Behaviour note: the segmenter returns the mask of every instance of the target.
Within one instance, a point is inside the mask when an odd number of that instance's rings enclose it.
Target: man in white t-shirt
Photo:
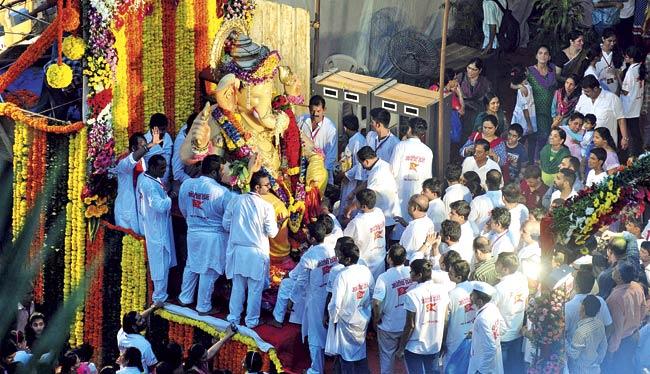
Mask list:
[[[540,221],[528,221],[522,226],[521,233],[521,240],[522,248],[517,253],[520,264],[519,270],[528,278],[529,281],[538,281],[541,264],[541,249],[539,245],[540,235]]]
[[[117,334],[117,345],[120,353],[124,353],[128,347],[134,347],[138,349],[142,356],[142,364],[145,374],[155,371],[155,367],[158,362],[156,357],[149,342],[141,333],[146,327],[146,318],[158,308],[155,305],[140,313],[135,311],[131,311],[124,315],[122,319],[122,326]]]
[[[436,284],[431,278],[432,266],[429,261],[422,259],[411,262],[411,279],[418,284],[407,292],[404,302],[404,307],[407,312],[404,328],[396,355],[399,359],[403,357],[409,373],[425,373],[432,372],[439,353],[442,347],[443,334],[449,311],[449,303],[448,288],[441,284]]]
[[[523,339],[520,331],[523,325],[526,306],[529,292],[527,279],[524,275],[517,271],[519,263],[516,253],[506,252],[499,254],[495,266],[497,273],[501,276],[501,280],[495,287],[497,291],[493,301],[498,308],[505,322],[505,329],[501,338],[501,346],[504,367],[513,372],[520,372],[523,368],[523,362],[522,347]]]
[[[360,190],[356,195],[356,199],[360,207],[360,211],[349,223],[343,232],[344,236],[352,237],[359,249],[362,262],[371,269],[374,276],[378,276],[386,270],[384,265],[386,242],[385,219],[381,210],[375,206],[377,197],[375,191],[368,189]]]
[[[503,13],[495,1],[498,1],[505,9],[506,5],[506,1],[500,0],[483,0],[483,18],[482,27],[484,38],[482,45],[482,53],[484,54],[490,52],[490,50],[498,48],[497,34],[502,21]]]
[[[338,153],[338,140],[337,127],[329,118],[325,117],[326,105],[324,98],[319,95],[315,95],[310,98],[309,105],[309,115],[302,116],[298,121],[298,125],[304,135],[313,141],[315,146],[321,149],[325,156],[325,166],[328,172],[328,183],[332,184]]]
[[[374,287],[374,280],[368,267],[358,263],[358,251],[356,256],[347,257],[344,262],[345,268],[340,271],[332,282],[332,296],[327,309],[329,314],[328,339],[326,353],[339,356],[340,373],[359,373],[368,372],[368,366],[366,356],[366,334],[371,315],[371,291]]]
[[[459,246],[466,247],[472,248],[474,239],[479,233],[478,229],[469,219],[471,212],[471,208],[469,203],[463,200],[459,200],[452,203],[450,207],[449,218],[451,220],[459,223],[461,227],[461,236],[459,240]]]
[[[467,373],[480,373],[503,374],[504,370],[501,348],[501,337],[504,326],[504,320],[497,306],[491,302],[496,293],[496,289],[490,285],[483,282],[475,281],[471,283],[473,289],[470,295],[472,303],[477,311],[472,330],[471,347],[469,365]]]
[[[394,216],[401,216],[401,211],[398,199],[398,188],[389,164],[377,156],[377,153],[369,146],[363,146],[357,154],[360,163],[367,172],[367,180],[366,185],[360,185],[355,193],[365,188],[375,191],[376,195],[376,206],[384,213],[386,224],[387,234],[391,233],[395,224]],[[348,216],[353,209],[357,208],[357,204],[351,204],[348,208]]]
[[[148,152],[143,157],[146,163],[148,164],[151,157],[155,155],[162,155],[164,158],[168,166],[165,171],[164,175],[160,179],[166,192],[170,190],[170,178],[172,166],[171,159],[173,151],[173,142],[171,137],[167,131],[168,125],[168,119],[163,113],[155,113],[150,118],[149,126],[150,130],[143,135],[148,143],[152,143],[154,127],[156,128],[162,141],[150,148]]]
[[[429,200],[429,204],[427,212],[427,216],[431,219],[434,224],[435,229],[439,232],[441,222],[445,220],[448,215],[447,210],[443,201],[441,198],[442,194],[442,183],[436,178],[429,178],[422,183],[422,194]]]
[[[625,73],[624,79],[622,83],[621,97],[622,106],[632,141],[630,145],[632,154],[637,155],[643,153],[643,140],[641,134],[639,119],[643,102],[645,79],[640,79],[640,69],[644,59],[644,54],[643,49],[639,46],[632,46],[628,52],[630,55],[625,58],[629,66]]]
[[[326,307],[327,290],[326,286],[328,282],[330,270],[338,262],[334,249],[322,244],[327,233],[324,223],[318,221],[308,225],[311,247],[302,255],[299,266],[303,269],[299,274],[292,291],[298,298],[302,297],[302,293],[304,289],[305,309],[302,320],[301,330],[303,339],[307,337],[311,361],[311,366],[307,372],[312,373],[324,373],[324,354],[327,332],[322,322]],[[292,296],[292,300],[297,299]]]
[[[398,347],[399,340],[402,334],[406,317],[406,312],[404,308],[404,301],[406,294],[416,283],[410,279],[410,267],[404,265],[407,253],[404,247],[398,244],[393,244],[388,251],[387,261],[391,268],[379,276],[376,281],[373,296],[373,319],[374,327],[377,332],[381,374],[393,374],[394,355]]]
[[[487,156],[490,151],[490,146],[489,142],[483,139],[476,140],[474,147],[474,154],[465,158],[462,165],[462,172],[463,174],[469,171],[474,171],[479,175],[482,186],[486,189],[486,176],[489,171],[494,170],[501,172],[500,165]],[[500,187],[502,185],[501,181]]]
[[[450,279],[457,284],[455,288],[449,292],[450,304],[449,303],[450,315],[447,327],[447,333],[445,343],[446,353],[444,360],[446,366],[450,358],[471,330],[476,314],[476,310],[472,304],[470,296],[472,289],[472,285],[468,280],[470,269],[469,263],[463,260],[452,263],[448,267]]]
[[[509,210],[511,217],[510,225],[508,229],[513,245],[518,248],[520,240],[521,228],[526,221],[528,221],[529,215],[529,211],[526,205],[519,203],[524,200],[520,190],[519,184],[512,183],[505,186],[503,189],[502,197],[505,208]]]
[[[426,214],[427,206],[427,198],[423,195],[413,195],[409,200],[407,209],[409,214],[413,219],[406,225],[406,221],[399,217],[397,218],[398,223],[407,227],[400,239],[400,244],[406,249],[407,255],[407,261],[410,262],[418,258],[425,258],[428,254],[428,248],[425,244],[428,235],[435,231],[434,224]]]
[[[491,217],[488,224],[490,231],[484,235],[490,240],[492,247],[492,255],[496,256],[503,252],[514,252],[515,248],[514,244],[513,244],[508,231],[509,225],[510,227],[511,218],[509,210],[503,207],[499,207],[491,210]]]
[[[586,179],[585,186],[587,187],[591,187],[600,183],[607,178],[608,174],[603,168],[605,161],[607,157],[607,153],[605,149],[601,148],[593,148],[590,152],[588,160],[588,166],[590,169]]]
[[[440,253],[443,254],[453,251],[458,253],[464,261],[471,263],[473,256],[472,246],[467,247],[462,245],[460,242],[462,231],[461,226],[458,222],[450,220],[444,220],[441,226],[440,235],[441,238]]]
[[[390,130],[390,114],[386,109],[380,108],[374,108],[370,110],[371,129],[366,136],[366,144],[372,148],[379,158],[387,162],[391,161],[394,149],[400,141]]]
[[[348,138],[348,142],[342,154],[340,162],[341,166],[341,170],[345,176],[341,183],[341,198],[338,210],[338,215],[342,216],[346,209],[349,202],[347,198],[351,192],[355,190],[358,184],[363,182],[366,178],[365,171],[361,166],[356,155],[359,149],[366,145],[365,137],[359,131],[359,123],[358,118],[354,115],[346,115],[342,120],[345,133]]]
[[[581,113],[590,113],[595,115],[597,119],[597,123],[596,127],[604,127],[608,128],[615,142],[617,144],[619,131],[622,138],[620,148],[627,149],[629,140],[627,127],[622,105],[620,98],[613,93],[601,89],[599,81],[594,77],[590,75],[583,78],[581,82],[583,93],[580,97],[576,106],[575,110]]]
[[[577,196],[577,192],[573,188],[576,178],[576,174],[573,170],[566,168],[559,170],[554,179],[554,184],[557,189],[551,196],[551,201],[553,201],[560,198],[566,201],[573,196]]]
[[[463,172],[461,166],[456,164],[449,164],[445,172],[445,176],[448,186],[444,193],[443,200],[447,214],[450,212],[450,205],[456,201],[463,200],[469,203],[472,201],[472,195],[468,188],[461,183],[460,179]]]
[[[484,195],[477,196],[473,199],[470,205],[471,211],[468,218],[476,226],[479,231],[483,230],[490,217],[490,212],[495,208],[504,206],[502,198],[502,192],[500,188],[502,181],[502,176],[500,170],[491,170],[487,173],[486,180],[487,190]]]
[[[406,211],[411,196],[420,192],[424,181],[432,176],[432,170],[433,154],[431,149],[425,144],[420,139],[426,136],[428,126],[426,121],[420,117],[409,118],[406,139],[397,144],[394,149],[390,164],[393,175],[397,184],[397,189],[400,208],[402,212]],[[402,226],[395,226],[391,238],[398,241],[403,231]],[[407,222],[410,221],[410,217],[403,217]]]

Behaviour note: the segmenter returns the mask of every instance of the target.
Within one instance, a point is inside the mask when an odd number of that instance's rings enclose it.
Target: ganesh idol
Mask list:
[[[287,256],[291,248],[304,241],[304,225],[317,217],[320,211],[320,198],[326,186],[327,178],[323,155],[308,137],[302,136],[296,122],[292,106],[301,103],[302,94],[299,81],[288,67],[280,66],[280,53],[254,43],[242,30],[230,32],[222,43],[223,48],[218,63],[213,63],[213,74],[220,79],[213,96],[215,104],[207,103],[193,124],[181,148],[181,159],[187,165],[195,164],[209,154],[223,155],[228,161],[230,184],[243,192],[247,191],[250,175],[259,168],[270,177],[273,193],[263,197],[275,207],[277,221],[283,223],[279,233],[271,242],[271,258],[281,259]],[[277,77],[284,86],[284,94],[273,97],[274,81]]]

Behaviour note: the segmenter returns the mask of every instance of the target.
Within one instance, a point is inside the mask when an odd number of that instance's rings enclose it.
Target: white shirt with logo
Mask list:
[[[381,319],[378,327],[382,330],[388,332],[399,332],[403,331],[406,316],[406,312],[404,308],[404,301],[407,293],[411,288],[417,284],[410,279],[410,267],[401,265],[389,269],[378,277],[376,281],[373,295],[373,299],[380,303]]]
[[[441,348],[446,316],[448,311],[449,301],[448,289],[444,285],[436,284],[431,280],[419,284],[407,292],[404,306],[406,310],[415,314],[415,327],[406,345],[406,350],[412,353],[426,355],[430,355],[439,352]]]

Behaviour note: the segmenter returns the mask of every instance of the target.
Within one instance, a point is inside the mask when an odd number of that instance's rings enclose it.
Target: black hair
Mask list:
[[[631,58],[636,63],[640,63],[639,70],[639,81],[645,81],[647,70],[646,72],[645,59],[646,55],[643,50],[639,47],[635,45],[630,45],[625,51],[625,55]],[[625,69],[622,75],[624,77],[629,67]]]
[[[592,271],[582,270],[578,270],[575,275],[574,283],[577,292],[581,294],[586,294],[590,293],[593,287],[595,280],[595,278]]]
[[[74,350],[81,362],[88,362],[91,360],[94,353],[94,348],[88,343],[84,342],[84,343]]]
[[[521,191],[518,183],[510,183],[503,187],[502,193],[503,199],[508,203],[512,204],[516,203],[520,203],[522,199]]]
[[[427,281],[431,279],[432,270],[432,266],[430,262],[426,260],[422,259],[417,259],[410,263],[411,271],[415,274],[420,274],[423,281]]]
[[[600,87],[600,83],[596,77],[592,75],[587,75],[582,79],[581,84],[582,88],[584,88],[595,89]]]
[[[567,168],[563,168],[558,171],[568,182],[571,187],[575,182],[577,177],[575,172],[572,170]]]
[[[568,99],[571,100],[581,95],[581,86],[580,88],[581,79],[577,74],[573,73],[570,73],[566,78],[566,80],[570,80],[569,79],[573,80],[576,86],[574,90],[571,94]],[[564,99],[565,98],[567,94],[565,87],[562,84],[561,91],[561,95]]]
[[[357,117],[358,116],[352,115],[345,115],[342,120],[343,126],[347,129],[355,132],[359,130],[359,121]]]
[[[468,62],[467,66],[474,64],[475,65],[477,69],[482,70],[483,68],[483,63],[482,59],[478,58],[479,57],[474,57]]]
[[[354,264],[358,262],[360,254],[359,253],[359,249],[354,242],[350,242],[346,240],[347,241],[342,241],[339,247],[339,252],[343,258],[348,258]],[[337,246],[339,243],[337,240]],[[339,262],[342,260],[339,258]],[[340,237],[339,241],[342,239]]]
[[[522,137],[524,132],[523,128],[520,124],[516,123],[514,123],[509,126],[508,131],[515,131],[517,134],[520,139]]]
[[[187,135],[193,124],[195,120],[198,115],[198,112],[192,112],[188,117],[186,121],[185,135],[186,134]]]
[[[539,165],[533,164],[531,164],[524,169],[523,175],[524,179],[537,178],[541,178],[541,169]]]
[[[599,127],[594,130],[600,137],[604,139],[609,146],[614,149],[616,149],[616,144],[608,128],[604,127]]]
[[[517,254],[513,252],[500,252],[495,262],[498,263],[507,270],[509,274],[513,273],[518,269],[519,265],[519,260]]]
[[[459,260],[452,263],[447,266],[449,271],[453,269],[454,274],[458,277],[460,277],[460,281],[462,282],[467,281],[470,271],[470,266],[467,261],[463,260]]]
[[[122,325],[123,331],[127,334],[139,333],[138,332],[137,330],[132,327],[136,325],[137,325],[137,321],[138,313],[135,311],[130,311],[123,316],[122,321]]]
[[[503,207],[495,207],[491,212],[491,220],[499,225],[504,228],[508,228],[511,222],[511,216],[510,212],[507,208]]]
[[[413,117],[408,120],[408,124],[411,131],[412,135],[419,137],[422,137],[426,135],[428,126],[426,121],[422,118],[418,117]]]
[[[193,366],[197,366],[201,364],[204,355],[206,351],[205,347],[202,344],[198,343],[192,345],[188,351],[187,356],[185,363],[185,371],[190,370]]]
[[[495,127],[495,130],[498,129],[499,125],[497,117],[494,115],[488,114],[483,118],[483,122],[488,122],[492,123]]]
[[[77,364],[78,356],[74,351],[70,350],[65,353],[62,357],[60,361],[61,369],[61,374],[72,374],[74,366]],[[137,348],[133,348],[136,350],[137,352]]]
[[[448,265],[452,264],[454,262],[462,260],[462,258],[458,252],[454,250],[450,250],[441,255],[440,260],[441,266],[443,266],[448,272]]]
[[[596,58],[600,58],[602,55],[602,50],[600,45],[598,44],[594,44],[587,50],[587,54],[586,55],[587,59],[590,63],[596,59]]]
[[[487,140],[483,139],[478,139],[475,143],[475,147],[480,146],[484,149],[485,152],[489,152],[490,150],[490,144]]]
[[[526,70],[523,66],[519,65],[515,65],[511,70],[510,74],[511,76],[511,83],[514,85],[518,85],[526,81]]]
[[[366,188],[357,192],[355,196],[360,205],[365,206],[369,209],[373,209],[375,206],[377,197],[375,191]]]
[[[309,232],[309,236],[313,238],[317,243],[322,243],[326,235],[327,235],[326,230],[325,224],[321,221],[317,221],[315,222],[309,223],[307,226]]]
[[[150,157],[147,164],[148,169],[153,169],[159,166],[164,162],[166,163],[166,161],[164,157],[160,154],[157,154]]]
[[[201,171],[202,175],[207,175],[215,171],[219,172],[221,170],[221,166],[225,164],[225,162],[223,158],[217,155],[207,155],[201,162]]]
[[[632,282],[636,277],[635,266],[630,263],[626,261],[624,261],[617,264],[616,267],[620,275],[622,281],[626,284]]]
[[[155,113],[150,117],[149,126],[151,128],[155,127],[160,128],[166,129],[168,125],[168,118],[162,113]]]
[[[486,179],[485,183],[489,191],[495,191],[499,189],[501,185],[502,179],[502,174],[499,170],[493,169],[488,171],[486,175]]]
[[[326,108],[326,104],[325,99],[321,96],[319,95],[315,95],[311,97],[309,101],[309,107],[317,106],[321,106],[324,110]]]
[[[254,191],[255,186],[261,185],[261,180],[264,178],[268,178],[268,176],[265,172],[261,171],[256,171],[252,176],[250,182],[250,189]]]
[[[570,115],[569,120],[570,121],[572,121],[576,119],[584,120],[584,115],[581,113],[577,111],[575,111]]]
[[[430,178],[425,180],[422,184],[422,190],[426,189],[432,192],[433,193],[437,194],[438,197],[442,197],[443,193],[443,186],[441,181],[434,177],[435,178]]]
[[[568,39],[569,41],[573,41],[579,38],[580,37],[584,37],[584,35],[583,31],[578,29],[574,29],[568,33]]]
[[[458,242],[462,234],[461,226],[458,222],[452,221],[447,219],[441,222],[441,236],[444,238],[446,235],[453,242]]]
[[[612,62],[613,66],[617,66],[617,67],[622,65],[624,61],[624,57],[622,52],[618,44],[615,44],[612,50]],[[613,27],[609,27],[604,30],[602,34],[602,41],[612,36],[616,37],[616,31]]]
[[[462,166],[455,163],[451,163],[453,164],[448,164],[448,165],[445,171],[445,179],[449,182],[457,182],[459,181],[462,174]]]
[[[372,159],[377,157],[376,151],[371,148],[373,147],[368,146],[364,146],[357,151],[357,157],[360,162],[361,162]]]
[[[565,130],[564,130],[561,128],[555,128],[550,131],[556,131],[562,140],[562,143],[563,145],[566,140],[567,136]]]
[[[123,353],[126,367],[136,367],[141,372],[145,372],[142,364],[142,355],[139,349],[135,347],[128,347]]]
[[[388,257],[390,258],[394,265],[403,265],[405,262],[407,253],[406,252],[405,248],[401,245],[397,243],[392,245],[391,245],[388,252]]]
[[[605,149],[598,147],[590,150],[590,154],[593,154],[596,158],[604,163],[605,162],[607,157],[607,153]]]
[[[596,125],[597,121],[597,119],[595,115],[591,113],[587,114],[586,114],[584,118],[585,118],[585,121],[587,121],[593,124],[594,125]]]
[[[318,216],[317,221],[317,222],[321,222],[324,225],[326,234],[327,235],[331,234],[334,228],[334,222],[332,218],[327,214],[323,213]]]
[[[492,92],[487,92],[483,98],[483,104],[487,107],[492,100],[492,99],[496,98],[499,99],[496,93]]]
[[[386,109],[380,108],[374,108],[370,110],[370,118],[374,121],[380,123],[386,128],[388,128],[390,124],[390,114]]]
[[[141,132],[134,132],[129,138],[129,150],[134,152],[134,148],[138,146],[139,139],[141,139],[141,138],[146,140],[143,133]]]
[[[583,299],[582,304],[585,316],[590,317],[595,317],[600,310],[601,304],[599,300],[596,296],[592,295],[588,295]]]
[[[450,210],[454,210],[458,215],[463,216],[466,221],[467,221],[468,217],[471,212],[471,208],[469,203],[466,202],[468,201],[462,200],[457,200],[459,201],[452,202],[450,205]]]

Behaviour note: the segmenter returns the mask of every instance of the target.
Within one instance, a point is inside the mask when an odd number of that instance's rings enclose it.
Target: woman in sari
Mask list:
[[[483,99],[486,94],[492,90],[492,86],[489,80],[485,77],[481,75],[483,68],[483,61],[479,58],[473,58],[466,67],[466,71],[459,73],[456,79],[462,93],[464,104],[462,109],[459,113],[462,115],[463,125],[462,139],[466,139],[473,130],[473,125],[476,115],[484,109]]]
[[[484,97],[483,101],[485,108],[485,110],[477,114],[475,120],[474,119],[473,131],[480,132],[482,128],[483,123],[488,115],[491,115],[497,118],[497,127],[500,129],[505,129],[508,125],[506,121],[505,114],[500,108],[500,100],[494,92],[488,92]]]
[[[581,90],[578,86],[579,78],[576,74],[571,74],[566,79],[563,85],[554,92],[551,108],[551,115],[553,119],[551,127],[554,128],[567,125],[568,119],[573,113],[578,100],[581,94]]]
[[[531,162],[538,160],[538,150],[544,147],[547,138],[550,132],[552,123],[551,108],[553,96],[555,91],[556,81],[555,66],[550,61],[550,50],[547,46],[543,45],[538,48],[536,55],[537,64],[528,67],[528,80],[531,86],[536,108],[537,125],[538,131],[532,136],[537,138],[535,139],[528,138],[528,155]]]
[[[555,176],[558,172],[561,161],[566,157],[571,155],[569,149],[563,144],[566,140],[566,132],[559,128],[552,130],[548,138],[548,143],[542,149],[539,156],[540,162],[540,167],[542,171],[542,180],[546,186],[552,186]]]
[[[555,70],[558,81],[563,82],[571,75],[574,74],[578,76],[582,76],[588,64],[586,53],[587,52],[584,48],[584,35],[582,31],[575,30],[569,33],[569,46],[556,55],[552,57],[555,64]]]
[[[468,157],[473,155],[475,142],[483,138],[490,143],[490,148],[489,157],[494,161],[498,163],[500,167],[503,167],[507,161],[506,145],[504,140],[497,135],[498,127],[497,118],[493,115],[486,115],[483,123],[482,130],[473,132],[461,149],[460,153],[462,157]]]

